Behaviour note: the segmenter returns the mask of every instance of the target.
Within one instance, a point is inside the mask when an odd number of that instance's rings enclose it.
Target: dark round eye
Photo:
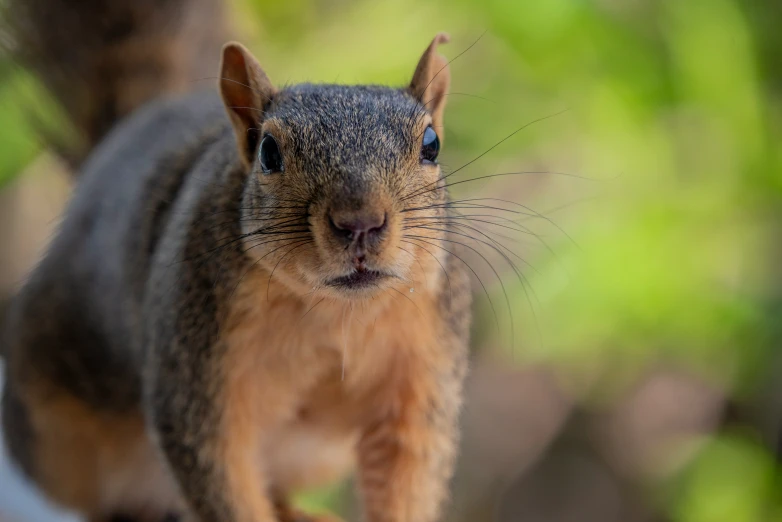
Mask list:
[[[437,134],[431,126],[428,126],[424,132],[423,136],[421,152],[421,159],[424,161],[435,162],[439,153],[440,143]]]
[[[267,134],[262,139],[259,152],[259,158],[262,171],[266,174],[283,171],[283,163],[281,154],[277,143],[273,137]]]

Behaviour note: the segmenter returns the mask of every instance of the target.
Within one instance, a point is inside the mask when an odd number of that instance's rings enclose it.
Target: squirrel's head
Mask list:
[[[220,90],[235,131],[242,162],[248,174],[241,215],[245,249],[260,264],[274,271],[273,276],[302,292],[314,292],[341,298],[367,298],[391,288],[406,290],[436,283],[441,275],[442,248],[446,195],[437,158],[443,134],[443,113],[449,81],[447,62],[436,52],[437,45],[448,41],[447,35],[439,34],[423,54],[409,86],[402,88],[302,84],[277,90],[249,52],[239,44],[227,44],[223,51]],[[410,232],[411,223],[431,225]]]

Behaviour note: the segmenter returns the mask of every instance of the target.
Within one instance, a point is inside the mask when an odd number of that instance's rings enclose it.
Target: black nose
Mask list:
[[[351,241],[355,241],[365,239],[370,241],[375,239],[382,233],[386,226],[387,216],[385,212],[379,211],[332,211],[329,217],[332,231],[335,236]]]

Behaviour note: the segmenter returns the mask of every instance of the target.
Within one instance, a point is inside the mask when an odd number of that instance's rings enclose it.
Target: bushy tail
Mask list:
[[[9,0],[4,18],[11,36],[11,53],[18,62],[32,71],[61,106],[81,135],[78,140],[68,140],[67,150],[59,150],[72,165],[78,166],[86,155],[117,121],[144,103],[160,95],[190,90],[200,85],[195,79],[216,75],[221,46],[227,38],[223,0]]]

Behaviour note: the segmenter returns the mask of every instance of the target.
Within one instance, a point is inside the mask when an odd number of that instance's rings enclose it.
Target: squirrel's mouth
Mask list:
[[[388,277],[388,274],[375,270],[355,270],[347,275],[328,280],[328,286],[350,289],[357,289],[375,286],[382,280]]]

